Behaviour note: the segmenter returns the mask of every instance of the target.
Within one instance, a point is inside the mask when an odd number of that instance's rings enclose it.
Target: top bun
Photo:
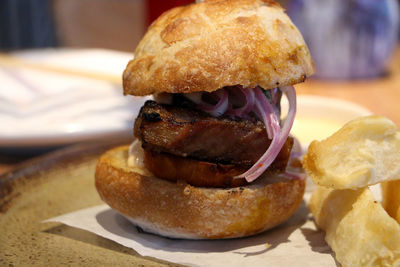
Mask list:
[[[306,77],[313,73],[313,63],[306,45],[300,33],[279,4],[271,0],[211,0],[206,2],[179,7],[170,10],[161,15],[150,27],[136,49],[135,58],[128,63],[123,75],[124,93],[139,96],[163,92],[174,93],[185,93],[201,91],[212,92],[225,86],[240,85],[247,87],[254,87],[258,85],[266,89],[289,85],[304,81]]]

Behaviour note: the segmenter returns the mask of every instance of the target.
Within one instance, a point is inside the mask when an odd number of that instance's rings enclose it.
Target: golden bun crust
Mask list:
[[[273,227],[288,219],[296,210],[302,201],[305,185],[305,180],[294,180],[269,183],[264,179],[259,179],[254,183],[247,186],[228,189],[194,187],[184,183],[174,183],[153,177],[139,174],[137,170],[127,166],[128,146],[123,146],[108,151],[100,157],[96,170],[96,187],[101,197],[107,204],[127,217],[137,225],[149,232],[175,238],[203,239],[232,238],[252,235]]]
[[[280,6],[272,0],[212,0],[202,3],[189,5],[172,9],[160,16],[150,27],[135,51],[135,58],[128,63],[123,75],[124,93],[139,96],[163,92],[174,93],[183,93],[201,91],[211,92],[225,86],[236,85],[242,85],[246,87],[254,87],[258,85],[266,89],[295,84],[301,82],[314,72],[313,63],[306,45],[300,33]]]

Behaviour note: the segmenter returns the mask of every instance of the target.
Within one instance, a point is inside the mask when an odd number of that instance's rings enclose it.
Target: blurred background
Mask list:
[[[162,12],[176,6],[190,4],[194,0],[174,0],[166,1],[144,0],[3,0],[0,3],[0,51],[6,52],[25,49],[53,47],[58,48],[101,48],[132,53],[148,27]],[[399,35],[399,0],[278,0],[296,25],[302,33],[309,47],[315,63],[317,71],[315,77],[341,80],[346,79],[369,78],[387,74],[389,61],[395,52]]]
[[[78,142],[121,136],[130,139],[134,115],[144,99],[122,98],[121,74],[126,64],[132,57],[136,46],[153,20],[166,10],[175,6],[188,4],[194,1],[180,0],[161,1],[151,0],[0,0],[0,109],[0,172],[20,161],[41,152]],[[399,31],[399,0],[279,0],[281,4],[302,33],[309,47],[317,69],[316,76],[295,88],[300,96],[316,96],[346,101],[366,110],[389,117],[400,125],[400,52],[398,43]],[[316,103],[323,98],[313,98]],[[335,112],[329,111],[327,116]]]
[[[2,50],[44,47],[91,47],[113,49],[125,51],[133,51],[149,24],[164,11],[176,6],[188,4],[194,2],[189,0],[174,0],[166,1],[144,0],[7,0],[1,0],[0,5],[0,46]],[[371,34],[380,34],[380,37],[387,35],[397,27],[396,22],[398,14],[398,0],[320,0],[277,0],[284,7],[308,40],[312,41],[316,38],[313,34],[323,39],[332,34],[332,29],[338,29],[342,27],[353,27],[355,32],[362,34],[363,29]],[[338,34],[331,37],[341,37]],[[353,36],[357,38],[361,36]]]

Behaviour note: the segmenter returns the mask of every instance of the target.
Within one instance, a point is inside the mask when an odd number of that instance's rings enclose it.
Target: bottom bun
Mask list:
[[[305,181],[300,179],[292,179],[261,177],[251,184],[245,186],[225,189],[221,188],[209,188],[195,187],[182,182],[175,183],[144,174],[149,172],[127,166],[128,150],[128,145],[109,150],[100,157],[96,170],[96,187],[101,197],[109,206],[123,214],[132,222],[146,231],[173,238],[201,239],[233,238],[253,235],[276,226],[289,218],[296,210],[301,203],[305,187]]]

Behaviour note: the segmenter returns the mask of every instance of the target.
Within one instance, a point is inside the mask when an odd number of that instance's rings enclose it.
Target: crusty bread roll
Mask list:
[[[232,1],[210,0],[203,3],[189,5],[175,8],[166,12],[153,23],[136,49],[134,59],[130,61],[123,75],[124,94],[145,95],[163,92],[174,93],[183,93],[201,91],[214,91],[225,86],[236,85],[241,85],[252,88],[258,85],[266,89],[295,84],[302,81],[313,72],[313,64],[307,47],[301,35],[280,6],[272,0],[238,0]]]
[[[334,252],[337,260],[343,266],[355,267],[360,266],[400,266],[400,225],[386,213],[379,202],[374,199],[372,194],[368,188],[353,190],[349,189],[341,190],[330,189],[322,187],[318,187],[313,193],[309,205],[309,207],[315,219],[317,226],[326,232],[325,239]]]
[[[174,183],[147,175],[138,174],[147,172],[132,168],[127,166],[128,146],[113,149],[100,156],[96,171],[96,187],[102,199],[113,208],[129,218],[134,223],[147,231],[169,237],[198,239],[231,238],[251,235],[273,227],[289,218],[295,211],[301,203],[306,181],[299,179],[286,180],[281,177],[274,183],[271,178],[266,179],[260,178],[250,185],[228,189],[195,187],[184,183]]]
[[[338,131],[326,139],[321,141],[313,141],[303,159],[303,166],[306,170],[309,177],[311,177],[316,184],[327,187],[337,189],[349,189],[361,188],[382,182],[399,179],[400,175],[400,132],[395,124],[387,118],[380,116],[368,116],[356,119],[346,124]]]

